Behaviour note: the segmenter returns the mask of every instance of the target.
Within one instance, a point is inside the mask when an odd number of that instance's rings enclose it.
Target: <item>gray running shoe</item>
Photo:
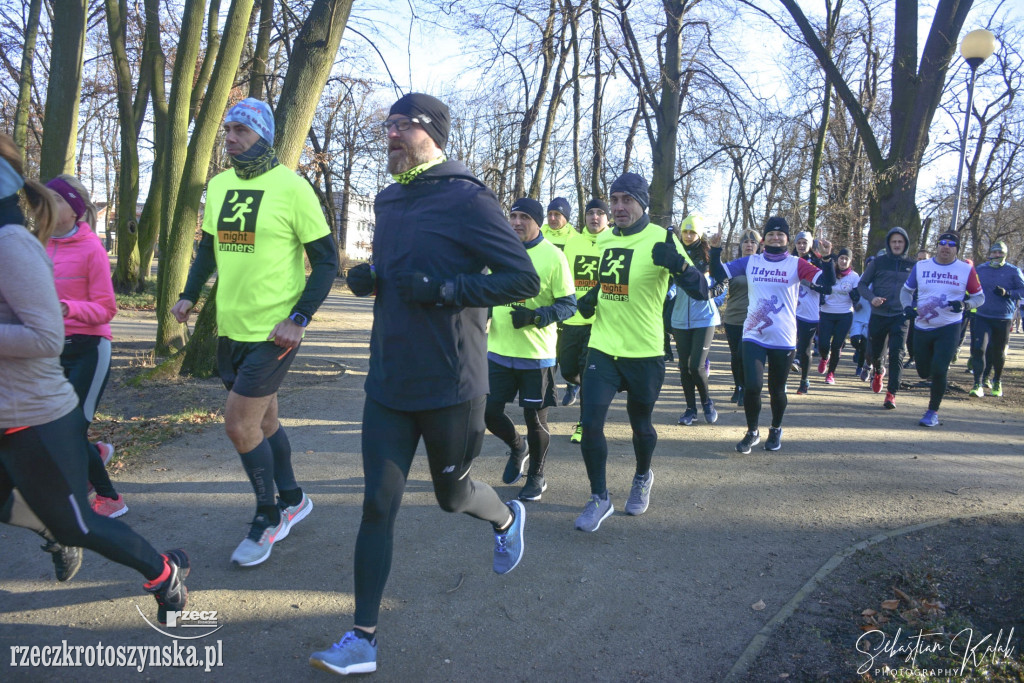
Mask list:
[[[653,483],[653,471],[649,470],[645,476],[635,475],[632,484],[630,495],[625,506],[626,513],[630,515],[641,515],[648,509],[650,498],[651,487]]]
[[[313,508],[313,504],[308,495],[303,492],[302,498],[299,503],[293,506],[289,506],[282,500],[278,496],[278,506],[283,524],[282,529],[275,542],[282,540],[287,537],[293,527],[308,516]]]
[[[614,512],[614,507],[610,500],[610,496],[604,499],[600,496],[596,494],[592,494],[581,515],[576,518],[575,525],[576,529],[588,532],[593,532],[597,531],[603,521]]]
[[[277,525],[272,525],[265,514],[259,513],[254,518],[251,524],[249,534],[242,541],[231,556],[231,561],[239,566],[246,567],[258,565],[268,559],[271,553],[273,544],[281,537],[287,535],[288,523],[283,515]]]

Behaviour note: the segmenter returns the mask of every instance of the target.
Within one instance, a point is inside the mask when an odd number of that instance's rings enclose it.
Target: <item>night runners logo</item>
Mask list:
[[[629,301],[629,276],[633,253],[633,249],[609,248],[603,252],[599,272],[601,284],[601,298],[606,300]]]
[[[161,634],[174,639],[185,640],[199,639],[212,635],[224,626],[218,622],[218,611],[214,610],[196,611],[180,611],[168,610],[166,614],[166,624],[164,628],[169,630],[163,630],[159,625],[152,622],[145,616],[137,604],[136,609],[149,626]],[[186,628],[193,629],[206,629],[197,635],[187,635],[181,630]]]

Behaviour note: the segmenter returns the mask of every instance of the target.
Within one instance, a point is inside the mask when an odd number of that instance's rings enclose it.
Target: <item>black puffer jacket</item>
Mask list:
[[[874,259],[867,265],[859,283],[858,288],[861,298],[870,303],[873,297],[882,297],[887,300],[879,307],[872,307],[870,315],[898,316],[903,314],[903,307],[900,302],[900,293],[914,265],[915,261],[908,257],[909,239],[905,230],[900,227],[894,227],[885,236],[886,253]],[[892,253],[890,242],[893,235],[900,235],[907,241],[904,253],[898,256]]]

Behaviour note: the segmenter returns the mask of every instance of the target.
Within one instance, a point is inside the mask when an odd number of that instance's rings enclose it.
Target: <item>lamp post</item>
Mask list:
[[[996,50],[996,38],[990,31],[983,29],[976,29],[965,36],[961,44],[960,51],[971,70],[968,85],[968,95],[964,126],[960,142],[960,152],[954,204],[950,228],[950,232],[956,232],[960,203],[962,182],[967,140],[973,103],[974,89],[977,68]]]

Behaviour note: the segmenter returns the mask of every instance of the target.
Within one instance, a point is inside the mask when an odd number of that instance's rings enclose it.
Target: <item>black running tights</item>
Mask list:
[[[740,387],[744,385],[742,353],[742,341],[743,325],[724,324],[727,339],[730,351],[730,358],[732,375],[734,380],[734,385]]]
[[[14,497],[12,491],[16,487],[27,505],[38,519],[62,545],[88,548],[115,562],[137,570],[148,580],[156,579],[164,570],[164,558],[142,537],[121,521],[93,513],[86,492],[88,462],[86,447],[84,417],[77,406],[73,411],[52,422],[7,434],[0,433],[0,521],[8,523],[25,517],[14,512]],[[42,529],[31,526],[38,534]]]
[[[765,365],[768,365],[768,386],[772,416],[771,425],[774,429],[781,427],[788,401],[786,393],[786,383],[795,351],[788,349],[768,349],[752,342],[743,341],[744,383],[744,409],[748,431],[757,430],[762,404],[761,394],[764,382]]]
[[[550,441],[550,434],[547,422],[547,407],[539,410],[523,407],[530,457],[528,475],[543,475],[543,467]],[[487,400],[485,414],[485,423],[488,430],[512,448],[516,449],[521,447],[521,438],[517,432],[514,423],[505,412],[506,404],[496,401]]]
[[[847,335],[852,327],[853,313],[835,314],[824,312],[821,314],[820,329],[820,341],[822,354],[827,355],[829,360],[827,369],[828,373],[835,373]]]
[[[686,402],[688,408],[696,408],[696,394],[699,393],[702,405],[708,401],[708,377],[705,363],[707,359],[716,329],[712,326],[700,328],[688,329],[677,329],[673,328],[672,332],[675,337],[682,385]]]
[[[1008,342],[1012,321],[1008,319],[996,319],[975,315],[971,323],[971,365],[975,379],[975,383],[980,383],[991,374],[992,381],[1000,381],[1005,361],[1005,350]]]
[[[946,390],[948,370],[954,354],[959,347],[960,322],[933,329],[915,329],[915,359],[917,372],[922,379],[930,379],[932,383],[930,391],[929,410],[938,411],[943,396]]]
[[[819,322],[807,322],[797,318],[797,343],[796,356],[799,361],[801,370],[801,383],[807,383],[808,379],[808,373],[811,361],[811,350],[815,335],[818,330]]]
[[[461,512],[489,522],[495,527],[506,524],[511,512],[489,485],[470,479],[469,473],[473,459],[479,454],[484,434],[485,395],[469,401],[440,409],[409,412],[393,410],[367,397],[364,406],[362,434],[362,451],[364,475],[364,497],[362,518],[356,542],[354,572],[355,594],[355,626],[376,627],[383,591],[389,575],[392,558],[395,522],[414,455],[421,437],[425,444],[429,468],[437,501],[442,509],[449,512]]]

